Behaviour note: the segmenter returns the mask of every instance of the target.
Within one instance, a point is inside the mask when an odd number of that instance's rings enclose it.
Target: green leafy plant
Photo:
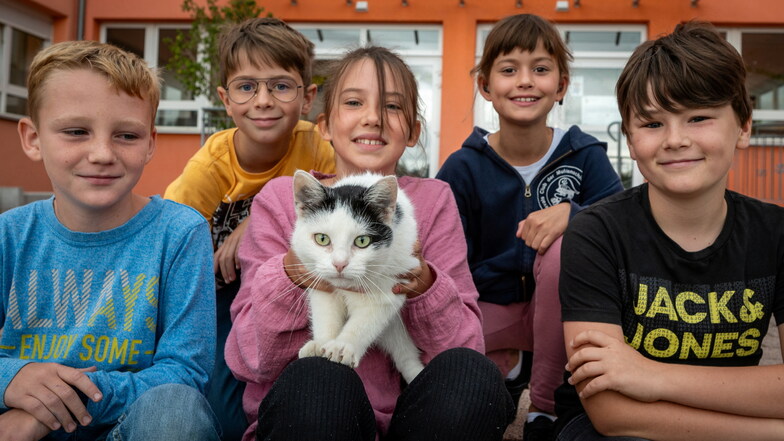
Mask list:
[[[264,11],[263,7],[258,6],[255,0],[229,0],[224,6],[219,6],[216,0],[206,0],[206,5],[197,4],[196,0],[183,0],[182,9],[193,17],[190,29],[178,32],[175,38],[164,39],[164,44],[168,45],[172,55],[165,67],[182,83],[183,87],[195,96],[204,94],[215,105],[221,105],[216,89],[219,84],[218,67],[214,64],[218,58],[217,40],[221,29],[228,24],[241,22],[249,18],[259,17]],[[271,12],[266,15],[272,17]]]

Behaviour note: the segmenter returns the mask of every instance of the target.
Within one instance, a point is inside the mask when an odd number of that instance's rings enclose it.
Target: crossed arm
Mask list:
[[[77,393],[77,389],[94,401],[99,401],[102,397],[99,388],[83,373],[94,369],[78,369],[54,363],[29,363],[20,369],[8,386],[4,395],[4,401],[10,410],[0,415],[0,427],[14,429],[0,433],[0,440],[4,440],[11,435],[15,439],[39,440],[51,431],[62,428],[68,432],[73,432],[78,425],[87,425],[93,420]]]
[[[566,348],[569,361],[567,365],[581,400],[596,430],[607,436],[632,436],[655,440],[765,440],[784,439],[784,365],[740,367],[711,367],[669,364],[647,359],[625,343],[621,328],[612,324],[589,322],[564,322]],[[778,328],[784,348],[784,324]]]

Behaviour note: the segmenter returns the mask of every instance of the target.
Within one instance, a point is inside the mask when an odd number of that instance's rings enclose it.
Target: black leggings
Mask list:
[[[514,418],[515,410],[500,373],[494,364],[478,352],[464,348],[449,349],[435,357],[401,394],[397,402],[388,433],[383,439],[389,441],[448,439],[452,441],[500,441],[507,426]],[[298,441],[325,440],[348,441],[375,441],[376,427],[374,413],[359,377],[352,368],[318,357],[310,357],[294,361],[284,370],[260,405],[256,439],[262,441]]]

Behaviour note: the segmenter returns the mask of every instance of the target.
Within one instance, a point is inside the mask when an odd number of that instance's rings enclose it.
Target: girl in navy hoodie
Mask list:
[[[570,52],[551,23],[535,15],[521,14],[500,20],[488,35],[480,63],[474,69],[479,93],[492,104],[499,117],[500,129],[492,134],[477,126],[460,149],[447,158],[437,177],[450,183],[456,198],[468,245],[468,260],[480,297],[487,354],[501,368],[514,399],[518,399],[530,376],[531,404],[523,434],[526,440],[549,439],[554,419],[554,389],[561,384],[566,362],[558,296],[558,281],[560,266],[560,239],[570,218],[583,207],[624,189],[606,154],[606,145],[574,126],[565,131],[547,126],[547,115],[556,103],[561,104],[568,88]],[[533,363],[529,374],[526,363]]]

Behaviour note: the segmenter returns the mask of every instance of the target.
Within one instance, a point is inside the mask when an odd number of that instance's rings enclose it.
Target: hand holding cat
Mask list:
[[[535,250],[540,254],[544,254],[553,242],[565,232],[568,222],[571,209],[571,205],[568,200],[550,207],[536,211],[528,215],[528,217],[520,222],[515,236],[524,240],[527,246]]]
[[[435,278],[428,264],[423,257],[421,253],[421,245],[418,239],[414,246],[414,251],[413,255],[419,260],[420,265],[407,273],[398,276],[397,278],[409,280],[407,283],[398,283],[393,288],[393,293],[406,295],[407,298],[414,298],[424,293],[433,285]]]
[[[245,218],[224,241],[215,252],[214,257],[214,271],[217,275],[219,271],[225,283],[231,283],[237,278],[237,270],[240,269],[240,263],[238,257],[238,252],[240,241],[249,222]]]

